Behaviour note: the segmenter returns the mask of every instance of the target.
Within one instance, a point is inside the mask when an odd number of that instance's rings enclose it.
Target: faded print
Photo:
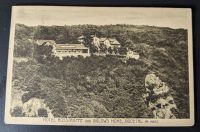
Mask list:
[[[29,7],[17,8],[15,17],[12,74],[12,79],[9,113],[11,117],[58,118],[126,118],[159,119],[191,119],[190,106],[189,70],[188,31],[188,10],[178,9],[153,8],[142,10],[140,8],[100,8],[80,7],[58,8],[48,7],[53,9],[51,10],[47,8]],[[115,13],[116,9],[119,14],[124,14],[123,19]],[[36,19],[29,20],[30,15]],[[64,15],[55,15],[60,13]],[[62,13],[66,10],[69,12]],[[74,15],[78,16],[75,19]],[[93,10],[93,13],[89,12]]]

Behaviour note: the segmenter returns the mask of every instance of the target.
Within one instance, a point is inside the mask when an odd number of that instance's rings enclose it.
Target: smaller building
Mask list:
[[[131,59],[129,58],[133,58],[137,60],[138,58],[139,60],[139,54],[131,50],[128,50],[127,53],[126,58]]]
[[[81,44],[84,43],[85,36],[82,35],[78,37],[77,40],[77,41],[81,43]]]
[[[52,45],[56,44],[54,40],[44,40],[38,39],[40,40],[36,40],[36,43],[39,45],[45,44],[46,45]]]

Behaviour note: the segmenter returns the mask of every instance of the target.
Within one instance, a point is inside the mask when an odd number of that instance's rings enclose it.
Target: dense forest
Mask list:
[[[18,82],[17,84],[13,84],[14,88],[16,87],[21,90],[26,91],[22,96],[22,102],[27,102],[31,97],[43,98],[55,117],[133,117],[152,118],[152,112],[147,107],[141,95],[145,92],[144,83],[144,78],[149,71],[154,71],[159,78],[167,84],[172,89],[170,89],[178,108],[178,118],[189,118],[189,98],[188,94],[189,90],[188,81],[187,41],[187,30],[183,29],[173,29],[165,27],[144,26],[124,25],[106,25],[102,26],[90,25],[58,26],[39,26],[31,27],[20,24],[16,24],[14,58],[25,58],[29,61],[14,62],[14,69],[13,81]],[[103,57],[94,55],[85,58],[81,57],[67,57],[61,60],[51,54],[51,46],[39,46],[30,40],[45,39],[49,39],[54,40],[58,43],[77,43],[77,37],[82,35],[89,36],[94,34],[101,37],[109,37],[116,38],[121,44],[122,48],[129,48],[140,54],[140,60],[130,59],[125,63],[115,56],[109,56]],[[43,58],[44,54],[47,57]]]

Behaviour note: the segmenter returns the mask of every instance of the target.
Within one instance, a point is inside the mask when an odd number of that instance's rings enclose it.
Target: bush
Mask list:
[[[38,109],[38,116],[41,117],[48,117],[48,114],[46,109],[42,108]]]
[[[23,116],[22,111],[22,107],[17,106],[15,107],[14,108],[11,113],[11,116],[16,117],[22,117]]]

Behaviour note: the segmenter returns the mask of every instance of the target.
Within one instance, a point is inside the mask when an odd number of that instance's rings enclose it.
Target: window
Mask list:
[[[84,49],[83,48],[82,53],[88,53],[88,49]]]

